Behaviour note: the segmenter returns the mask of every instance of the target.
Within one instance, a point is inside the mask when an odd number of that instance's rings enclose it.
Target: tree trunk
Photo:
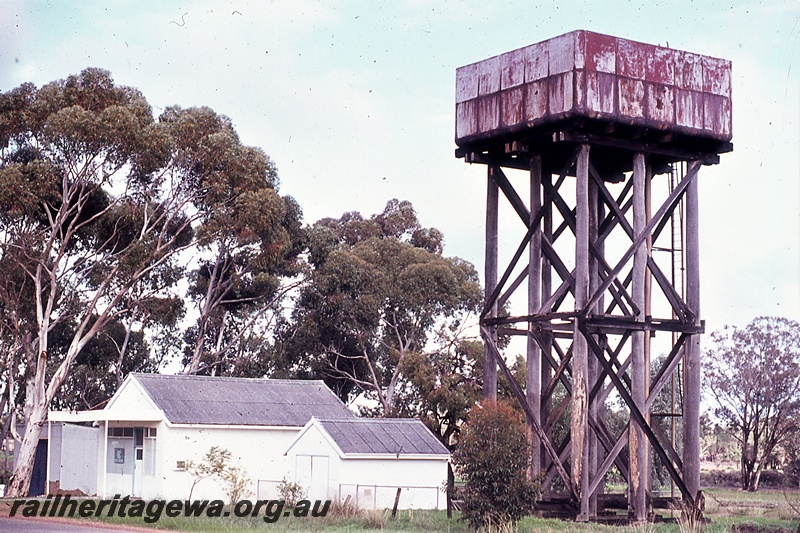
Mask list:
[[[446,497],[447,513],[447,518],[452,518],[452,511],[453,507],[452,503],[454,492],[454,473],[452,468],[452,464],[448,460],[447,483]]]
[[[754,492],[758,491],[760,483],[760,478],[763,470],[763,466],[764,462],[762,460],[758,465],[754,472],[751,476],[751,483],[749,491]]]
[[[6,494],[7,498],[24,498],[28,496],[36,452],[42,429],[46,419],[48,403],[44,394],[35,394],[35,398],[27,421],[23,438],[19,448],[16,452],[16,467]]]

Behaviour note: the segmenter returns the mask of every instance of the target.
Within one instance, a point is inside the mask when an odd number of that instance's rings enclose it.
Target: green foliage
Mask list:
[[[229,499],[231,505],[235,504],[240,500],[250,495],[251,491],[247,488],[251,481],[243,467],[229,465],[231,454],[229,450],[216,446],[212,446],[200,462],[187,461],[186,469],[194,479],[187,499],[191,500],[193,492],[198,483],[206,479],[214,477],[220,481]]]
[[[243,499],[251,495],[252,491],[248,488],[251,481],[246,471],[243,467],[235,466],[228,466],[220,475],[220,479],[222,483],[229,500],[230,505],[234,505]]]
[[[71,404],[93,405],[112,393],[123,372],[151,369],[159,361],[146,361],[143,331],[151,332],[150,347],[161,352],[173,351],[183,339],[189,343],[190,370],[220,373],[257,369],[259,364],[226,365],[240,344],[251,346],[266,338],[285,291],[281,279],[300,273],[299,255],[305,243],[301,209],[292,198],[278,195],[277,169],[261,149],[242,145],[229,119],[208,108],[168,107],[156,121],[148,103],[137,89],[116,85],[108,71],[91,68],[38,88],[29,83],[0,94],[0,312],[4,318],[0,331],[6,373],[6,382],[28,384],[19,400],[35,411],[32,422],[38,428],[59,388],[66,382]],[[196,266],[189,283],[190,297],[198,304],[197,323],[183,338],[177,332],[185,311],[181,302],[188,269]],[[37,436],[31,436],[20,447],[21,465],[31,464]],[[18,476],[11,493],[26,494],[27,476]],[[129,351],[123,350],[117,328],[127,331]],[[105,363],[111,376],[101,372]],[[78,359],[83,351],[87,364]]]
[[[524,424],[518,413],[502,402],[485,404],[479,408],[473,409],[452,459],[456,472],[466,479],[462,517],[470,522],[473,527],[506,530],[531,511],[540,494],[538,485],[528,480],[526,471],[530,460],[530,447],[527,441]]]
[[[308,257],[313,270],[297,301],[292,324],[285,324],[282,351],[288,357],[284,364],[295,376],[320,376],[345,400],[362,393],[380,404],[379,413],[387,416],[412,414],[415,407],[402,396],[413,386],[404,374],[407,362],[422,354],[431,354],[429,342],[442,340],[438,347],[443,350],[459,334],[466,317],[477,309],[482,297],[477,274],[472,265],[460,259],[442,256],[442,236],[439,230],[422,228],[410,203],[391,200],[382,213],[366,219],[358,213],[346,213],[338,219],[321,219],[310,228]]]
[[[744,328],[728,327],[713,333],[704,357],[706,388],[718,406],[714,414],[731,428],[739,446],[742,484],[742,490],[758,491],[760,476],[770,458],[777,449],[791,443],[797,433],[800,416],[800,324],[789,319],[776,317],[761,317],[755,319]]]
[[[410,395],[413,395],[417,406],[416,413],[446,447],[453,449],[452,437],[459,434],[461,425],[467,418],[470,411],[482,396],[483,345],[481,341],[461,339],[447,345],[442,349],[427,354],[417,353],[409,355],[404,366],[404,372],[410,385]]]
[[[53,409],[91,410],[100,407],[111,398],[125,376],[132,372],[156,372],[159,362],[151,351],[151,347],[142,331],[131,331],[119,322],[112,322],[86,344],[75,360],[72,372],[67,377],[52,405]],[[51,333],[50,347],[55,361],[61,360],[68,348],[68,344],[75,335],[73,323],[60,323]]]
[[[167,109],[160,118],[174,139],[176,163],[186,172],[188,186],[205,191],[197,204],[200,214],[197,237],[201,254],[198,267],[191,273],[188,296],[196,303],[198,320],[186,333],[184,363],[191,373],[249,375],[253,365],[241,360],[246,353],[236,349],[239,342],[255,330],[262,315],[270,317],[283,295],[280,277],[298,275],[300,266],[298,256],[305,246],[305,233],[301,226],[302,212],[294,198],[278,195],[278,178],[276,166],[262,150],[242,145],[229,119],[208,108],[183,109],[176,106]]]

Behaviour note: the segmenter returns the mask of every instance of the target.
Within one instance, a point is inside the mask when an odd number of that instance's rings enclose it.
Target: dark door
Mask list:
[[[48,439],[40,439],[37,446],[34,462],[28,496],[29,497],[43,496],[46,492],[45,488],[47,476],[47,455]]]

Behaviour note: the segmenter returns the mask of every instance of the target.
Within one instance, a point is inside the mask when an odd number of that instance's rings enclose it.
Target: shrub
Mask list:
[[[540,494],[539,485],[528,480],[526,471],[530,460],[530,447],[526,437],[525,428],[520,415],[505,403],[489,403],[481,407],[473,409],[463,431],[457,448],[453,455],[453,462],[458,472],[466,480],[462,518],[476,528],[485,527],[491,530],[510,530],[516,522],[531,511]]]
[[[800,488],[800,459],[795,459],[786,466],[784,470],[786,476],[785,479],[785,483],[787,487]]]
[[[197,484],[204,479],[215,477],[220,480],[232,506],[253,492],[248,488],[251,481],[244,468],[229,465],[231,454],[229,450],[213,445],[204,456],[202,462],[187,461],[185,465],[186,469],[194,479],[188,497],[191,501],[193,492]]]
[[[298,501],[305,499],[306,495],[304,488],[298,483],[289,481],[284,477],[278,486],[278,490],[281,500],[285,501],[289,507],[294,507]]]
[[[243,499],[252,494],[252,492],[248,487],[251,481],[244,468],[233,466],[229,466],[219,475],[225,491],[228,496],[231,505],[234,505]]]

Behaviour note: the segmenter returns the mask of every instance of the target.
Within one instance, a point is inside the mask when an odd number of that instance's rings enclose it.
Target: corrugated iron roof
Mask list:
[[[443,455],[450,454],[447,449],[419,419],[365,419],[354,418],[350,419],[323,419],[317,420],[345,454],[408,454]]]
[[[355,416],[322,381],[254,379],[181,375],[135,374],[134,376],[172,424],[196,424],[303,427],[312,417],[325,418],[346,418]]]

